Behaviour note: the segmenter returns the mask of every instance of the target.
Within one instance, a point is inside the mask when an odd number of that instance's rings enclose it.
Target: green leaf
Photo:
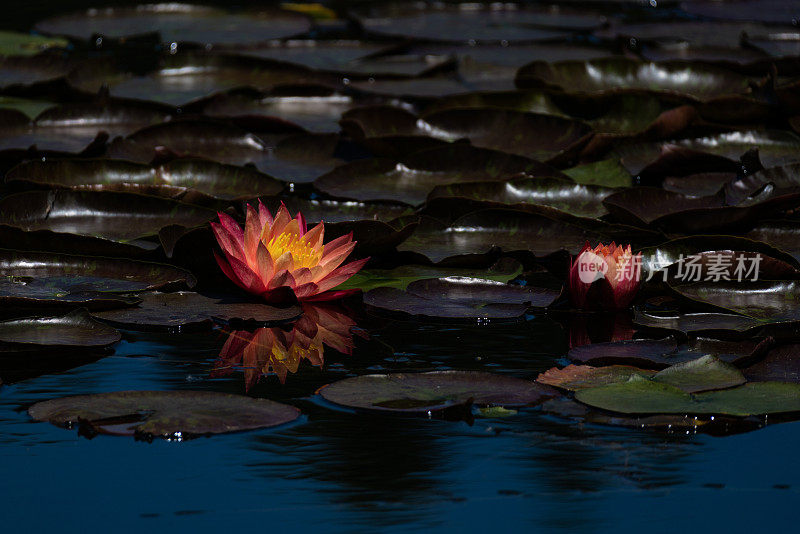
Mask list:
[[[578,183],[588,185],[598,185],[608,187],[628,187],[632,185],[632,179],[630,174],[620,163],[618,159],[608,159],[578,166],[562,171]]]
[[[47,37],[23,33],[7,31],[0,31],[0,55],[34,55],[48,48],[63,48],[67,47],[69,43],[66,39],[53,37]]]

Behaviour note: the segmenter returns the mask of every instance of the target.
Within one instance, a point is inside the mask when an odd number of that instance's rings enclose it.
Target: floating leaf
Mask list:
[[[630,413],[722,414],[736,416],[759,415],[800,411],[800,385],[777,382],[757,382],[730,389],[700,393],[692,395],[672,386],[633,376],[629,381],[580,391],[575,394],[576,399],[591,406],[614,412]]]
[[[364,304],[376,308],[413,315],[457,319],[513,319],[521,317],[529,307],[547,307],[559,296],[560,291],[541,288],[510,285],[495,281],[481,279],[460,277],[448,277],[439,279],[428,279],[411,282],[404,291],[391,287],[378,287],[367,292],[364,296]]]
[[[221,164],[205,160],[181,159],[156,167],[121,160],[97,159],[88,160],[73,159],[24,162],[6,174],[6,182],[19,180],[57,187],[63,187],[79,190],[130,192],[149,195],[165,196],[191,203],[203,203],[204,199],[239,200],[255,198],[261,195],[273,195],[283,190],[284,184],[253,169]]]
[[[748,381],[772,381],[800,383],[800,359],[798,356],[800,349],[800,345],[791,342],[790,344],[782,345],[772,349],[759,361],[742,370]]]
[[[139,306],[123,310],[114,310],[92,313],[96,318],[124,328],[143,330],[187,329],[210,329],[215,321],[227,323],[257,323],[262,326],[285,323],[295,319],[303,313],[300,307],[295,305],[279,308],[265,304],[234,298],[213,298],[190,292],[161,293],[153,292],[140,295],[142,300]]]
[[[361,289],[365,291],[380,287],[388,287],[405,290],[410,283],[420,280],[442,278],[470,278],[508,283],[522,272],[522,267],[516,260],[505,258],[486,270],[416,265],[405,265],[390,269],[365,269],[358,272],[341,285],[337,286],[336,290],[349,289]]]
[[[797,282],[764,280],[760,281],[727,282],[721,281],[717,283],[701,282],[677,285],[673,288],[683,296],[735,312],[756,319],[765,323],[780,322],[792,322],[800,320],[800,286]]]
[[[69,43],[66,39],[50,37],[46,37],[29,33],[21,33],[9,31],[0,31],[0,56],[24,56],[33,55],[50,48],[66,48]]]
[[[438,263],[448,258],[465,255],[486,254],[495,246],[506,252],[526,250],[538,256],[543,256],[564,250],[576,255],[580,248],[587,240],[591,242],[606,241],[602,235],[577,226],[552,219],[536,214],[513,210],[489,209],[468,214],[447,225],[432,220],[424,222],[409,239],[402,244],[398,249],[417,252]]]
[[[426,413],[464,404],[474,404],[480,406],[522,407],[538,404],[557,395],[552,389],[526,380],[488,373],[465,371],[439,371],[413,374],[399,373],[384,375],[367,375],[345,379],[323,387],[317,392],[327,401],[352,408],[403,413]]]
[[[628,187],[632,185],[632,179],[630,173],[620,164],[618,160],[610,159],[597,162],[576,166],[565,170],[564,173],[576,182],[581,184],[602,186],[607,188],[624,187]]]
[[[741,371],[731,364],[727,363],[712,355],[708,355],[686,362],[678,363],[659,372],[653,377],[654,381],[676,387],[686,392],[691,393],[710,390],[723,389],[744,384],[746,380]]]
[[[634,322],[639,325],[654,328],[679,331],[685,333],[705,331],[715,331],[722,332],[727,331],[742,332],[763,326],[762,322],[740,315],[717,313],[692,313],[673,316],[662,316],[650,314],[635,310]]]
[[[121,391],[117,392],[67,397],[36,403],[27,410],[33,419],[61,426],[82,425],[84,432],[120,435],[134,435],[145,438],[185,439],[205,435],[272,427],[293,421],[301,415],[297,408],[265,399],[259,399],[213,392],[195,391]]]
[[[307,32],[310,28],[310,21],[305,15],[282,10],[264,10],[233,14],[213,7],[175,3],[164,3],[126,7],[113,7],[57,16],[38,22],[34,29],[47,34],[65,35],[77,39],[88,39],[97,34],[113,38],[122,38],[158,31],[163,42],[192,42],[202,44],[226,44],[249,43],[290,37]]]
[[[27,87],[42,83],[54,81],[66,75],[74,65],[72,61],[56,53],[45,52],[32,56],[0,56],[0,88],[6,89]]]
[[[648,378],[653,376],[655,372],[634,367],[619,365],[614,365],[602,367],[595,367],[584,365],[572,365],[561,369],[553,368],[537,376],[537,382],[570,391],[574,391],[627,381],[631,376],[635,375]]]
[[[18,319],[0,322],[0,342],[16,347],[23,347],[27,349],[32,347],[85,348],[102,348],[118,342],[121,338],[121,334],[115,329],[96,321],[84,310],[78,310],[59,317],[33,318]],[[9,348],[4,345],[3,350]]]

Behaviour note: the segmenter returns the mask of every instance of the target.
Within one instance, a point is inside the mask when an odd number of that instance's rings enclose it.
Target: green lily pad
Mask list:
[[[34,55],[47,49],[54,48],[65,48],[70,44],[66,39],[54,37],[48,37],[27,33],[21,33],[9,31],[0,31],[0,56],[23,56]]]
[[[7,349],[9,344],[12,347],[23,347],[27,349],[31,347],[86,348],[102,348],[118,342],[121,338],[121,334],[115,329],[91,318],[86,310],[77,310],[60,317],[28,318],[0,322],[0,343],[7,344],[3,349]]]
[[[743,384],[747,381],[741,371],[731,364],[723,361],[712,355],[706,355],[694,360],[673,365],[657,373],[652,379],[656,382],[671,385],[689,393],[735,387]]]
[[[596,162],[585,164],[570,168],[565,170],[564,173],[576,182],[580,184],[601,186],[606,188],[627,187],[632,186],[632,178],[629,172],[615,159],[607,159]]]
[[[389,412],[423,414],[465,404],[485,406],[521,407],[538,404],[558,394],[550,388],[533,382],[511,377],[481,372],[463,371],[438,371],[425,373],[399,373],[383,375],[367,375],[345,379],[322,387],[318,392],[327,401],[351,408]]]
[[[793,322],[800,320],[800,283],[791,281],[778,281],[764,280],[760,281],[727,282],[721,281],[717,283],[703,282],[676,285],[672,288],[685,297],[729,310],[766,323]]]
[[[693,394],[687,393],[676,387],[637,377],[633,377],[627,382],[578,391],[575,396],[577,400],[594,407],[614,412],[633,414],[661,413],[690,414],[717,414],[739,416],[762,415],[800,411],[800,385],[778,382],[756,382],[729,389]]]
[[[33,419],[67,427],[77,424],[89,427],[83,431],[116,435],[133,435],[148,439],[156,437],[181,440],[199,436],[272,427],[293,421],[300,416],[300,411],[295,407],[268,400],[214,392],[196,391],[122,391],[117,392],[67,397],[37,403],[29,408],[28,413]]]
[[[30,119],[34,119],[38,114],[54,105],[52,102],[40,100],[32,100],[23,98],[4,96],[0,96],[0,109],[10,109],[20,111],[26,115]]]

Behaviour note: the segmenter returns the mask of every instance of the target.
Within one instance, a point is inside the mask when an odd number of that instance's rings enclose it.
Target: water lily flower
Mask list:
[[[224,258],[215,252],[215,257],[222,271],[236,284],[247,291],[261,296],[269,302],[280,298],[280,288],[291,288],[299,300],[330,300],[340,298],[359,290],[330,291],[359,271],[369,258],[355,261],[342,265],[355,246],[351,233],[323,244],[325,224],[321,222],[309,231],[301,212],[293,219],[284,205],[279,208],[274,218],[267,208],[259,201],[258,209],[248,204],[245,228],[241,228],[232,217],[220,212],[219,223],[211,223],[216,238],[224,254]]]
[[[302,360],[307,360],[314,366],[322,367],[324,360],[324,345],[328,346],[343,354],[350,355],[354,349],[353,330],[356,325],[355,321],[341,309],[331,305],[303,304],[303,316],[288,330],[279,327],[267,328],[260,328],[253,332],[245,331],[232,331],[222,349],[211,376],[216,377],[224,376],[231,373],[235,367],[243,367],[245,375],[245,390],[249,391],[264,375],[273,374],[277,375],[280,382],[284,384],[288,373],[296,373]]]
[[[588,241],[571,264],[567,284],[570,300],[574,306],[584,309],[623,309],[628,307],[639,287],[641,274],[641,252],[633,256],[630,244],[626,247],[618,246],[613,242],[607,246],[600,243],[593,250]]]

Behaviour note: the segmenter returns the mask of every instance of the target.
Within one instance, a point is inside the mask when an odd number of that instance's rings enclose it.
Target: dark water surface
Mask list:
[[[208,377],[226,336],[221,332],[176,335],[127,333],[113,355],[64,373],[43,376],[0,388],[0,437],[2,441],[3,525],[11,531],[138,531],[152,527],[207,530],[242,527],[255,530],[349,532],[436,530],[445,531],[500,530],[593,532],[613,528],[619,531],[740,531],[794,525],[800,466],[794,459],[800,438],[800,423],[777,424],[752,433],[721,437],[662,433],[575,423],[529,410],[508,418],[476,418],[473,423],[360,415],[328,406],[309,392],[354,370],[481,369],[531,378],[557,363],[567,347],[562,329],[547,318],[532,318],[524,324],[444,327],[411,323],[389,323],[347,357],[327,348],[324,371],[303,362],[297,374],[289,375],[283,387],[274,375],[258,384],[250,393],[297,405],[306,414],[297,422],[277,429],[231,434],[180,442],[136,442],[132,438],[100,436],[90,440],[46,423],[32,422],[24,409],[34,402],[67,395],[131,389],[245,391],[241,371],[217,380]],[[391,358],[378,341],[392,345],[398,354]]]

